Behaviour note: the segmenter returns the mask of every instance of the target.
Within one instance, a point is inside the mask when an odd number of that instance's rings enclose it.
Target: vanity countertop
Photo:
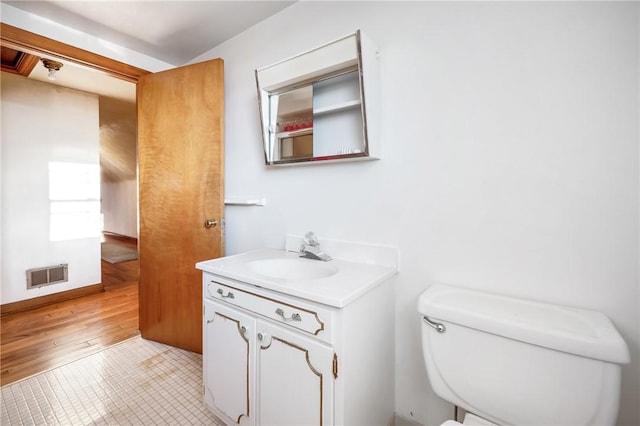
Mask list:
[[[247,283],[251,285],[339,308],[343,308],[371,289],[397,273],[397,269],[393,266],[354,262],[335,258],[327,262],[300,258],[300,253],[271,249],[263,249],[196,263],[197,269],[230,279]]]

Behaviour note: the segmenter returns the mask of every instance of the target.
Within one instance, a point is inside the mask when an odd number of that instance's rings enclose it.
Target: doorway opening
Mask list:
[[[81,196],[80,203],[64,191],[72,186],[66,184],[57,189],[55,200],[57,216],[55,241],[62,241],[71,238],[67,231],[73,229],[76,233],[85,228],[76,226],[78,222],[74,220],[60,221],[69,217],[68,206],[77,207],[72,213],[99,225],[90,227],[98,238],[101,231],[107,231],[101,238],[137,250],[137,218],[135,88],[138,77],[149,72],[1,23],[0,38],[4,56],[5,48],[20,52],[23,58],[15,72],[7,71],[3,63],[3,71],[24,75],[45,73],[45,83],[47,71],[39,58],[48,58],[64,63],[62,70],[58,71],[56,81],[60,86],[72,74],[71,79],[81,83],[86,79],[77,77],[78,71],[92,78],[107,78],[129,87],[133,97],[128,103],[118,96],[112,97],[104,93],[98,93],[101,122],[100,127],[104,127],[116,142],[110,145],[108,158],[101,154],[101,175],[97,190],[90,196],[91,212],[86,210],[87,197]],[[112,264],[96,259],[102,266],[102,283],[112,287],[112,291],[99,293],[95,281],[88,283],[87,292],[68,294],[57,293],[47,296],[50,305],[34,308],[25,303],[25,310],[12,312],[2,317],[2,385],[21,379],[20,374],[30,375],[103,349],[108,346],[138,334],[138,279],[139,269],[137,260]],[[51,341],[37,339],[40,346],[28,347],[20,330],[26,322],[37,328],[46,328]],[[100,211],[94,211],[93,205],[102,201],[106,192],[110,210],[104,214],[104,226],[100,228]],[[59,167],[55,170],[60,182],[67,176],[68,167]],[[70,87],[85,92],[96,93],[88,87]],[[32,67],[27,73],[23,67],[28,61]],[[127,205],[129,213],[124,215],[121,206]],[[35,315],[30,322],[24,319],[30,314]],[[18,360],[18,364],[12,365],[10,359]],[[123,115],[128,117],[126,124],[122,119]],[[118,149],[126,145],[126,150]]]

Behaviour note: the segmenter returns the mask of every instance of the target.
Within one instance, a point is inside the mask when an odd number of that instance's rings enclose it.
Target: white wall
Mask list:
[[[8,303],[100,283],[101,279],[99,227],[93,237],[53,242],[50,237],[51,202],[49,188],[49,166],[51,162],[77,163],[94,165],[98,171],[99,153],[98,99],[95,95],[54,86],[3,72],[1,76],[2,166],[2,212],[1,216],[2,242],[2,259],[1,304]],[[32,268],[51,266],[62,263],[69,263],[68,282],[27,290],[25,270]],[[96,172],[96,195],[99,190],[99,176]]]
[[[137,169],[137,125],[136,106],[135,102],[125,102],[110,98],[99,97],[100,129],[100,158],[102,183],[101,188],[102,212],[104,220],[103,230],[136,238],[138,234],[137,219],[138,204]]]
[[[640,425],[639,400],[639,150],[639,4],[635,2],[503,2],[497,3],[475,2],[300,2],[193,61],[222,57],[225,61],[226,149],[226,197],[266,197],[267,207],[227,207],[226,245],[228,254],[266,246],[282,248],[285,234],[312,230],[322,237],[397,245],[401,252],[397,290],[396,410],[403,415],[425,424],[438,424],[452,413],[450,407],[431,393],[422,361],[416,303],[419,294],[435,281],[602,311],[610,316],[631,348],[632,363],[624,367],[619,425]],[[254,70],[322,44],[361,28],[380,47],[382,62],[382,127],[383,155],[381,161],[269,169],[263,166]]]
[[[102,202],[102,211],[104,219],[104,223],[103,230],[110,232],[135,238],[138,238],[137,215],[138,188],[136,179],[127,179],[129,180],[111,181],[103,181],[101,186]]]
[[[148,71],[155,72],[173,68],[173,65],[167,63],[124,47],[101,39],[97,37],[62,25],[52,21],[10,6],[4,3],[0,3],[0,14],[2,22],[69,45],[78,47],[86,50]]]

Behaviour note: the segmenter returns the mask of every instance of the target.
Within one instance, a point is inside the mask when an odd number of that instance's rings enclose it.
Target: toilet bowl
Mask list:
[[[458,422],[454,420],[448,420],[441,424],[441,426],[500,426],[487,420],[477,416],[470,413],[466,413],[463,423]]]
[[[609,319],[600,312],[531,301],[445,285],[438,284],[430,287],[419,297],[418,310],[421,315],[421,330],[423,355],[431,386],[438,396],[470,413],[465,418],[464,425],[600,425],[614,424],[617,416],[620,392],[620,364],[629,363],[629,352],[626,344]],[[452,426],[461,424],[450,420],[442,425]]]
[[[488,420],[475,415],[470,413],[466,413],[464,417],[464,421],[461,423],[457,421],[453,420],[448,420],[441,424],[441,426],[501,426],[494,423]]]

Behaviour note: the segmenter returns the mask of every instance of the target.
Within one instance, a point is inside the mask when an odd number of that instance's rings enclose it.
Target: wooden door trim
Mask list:
[[[0,23],[0,45],[40,56],[51,56],[104,72],[114,77],[131,82],[136,83],[141,76],[151,73],[149,71],[118,61],[36,34],[4,23]]]

